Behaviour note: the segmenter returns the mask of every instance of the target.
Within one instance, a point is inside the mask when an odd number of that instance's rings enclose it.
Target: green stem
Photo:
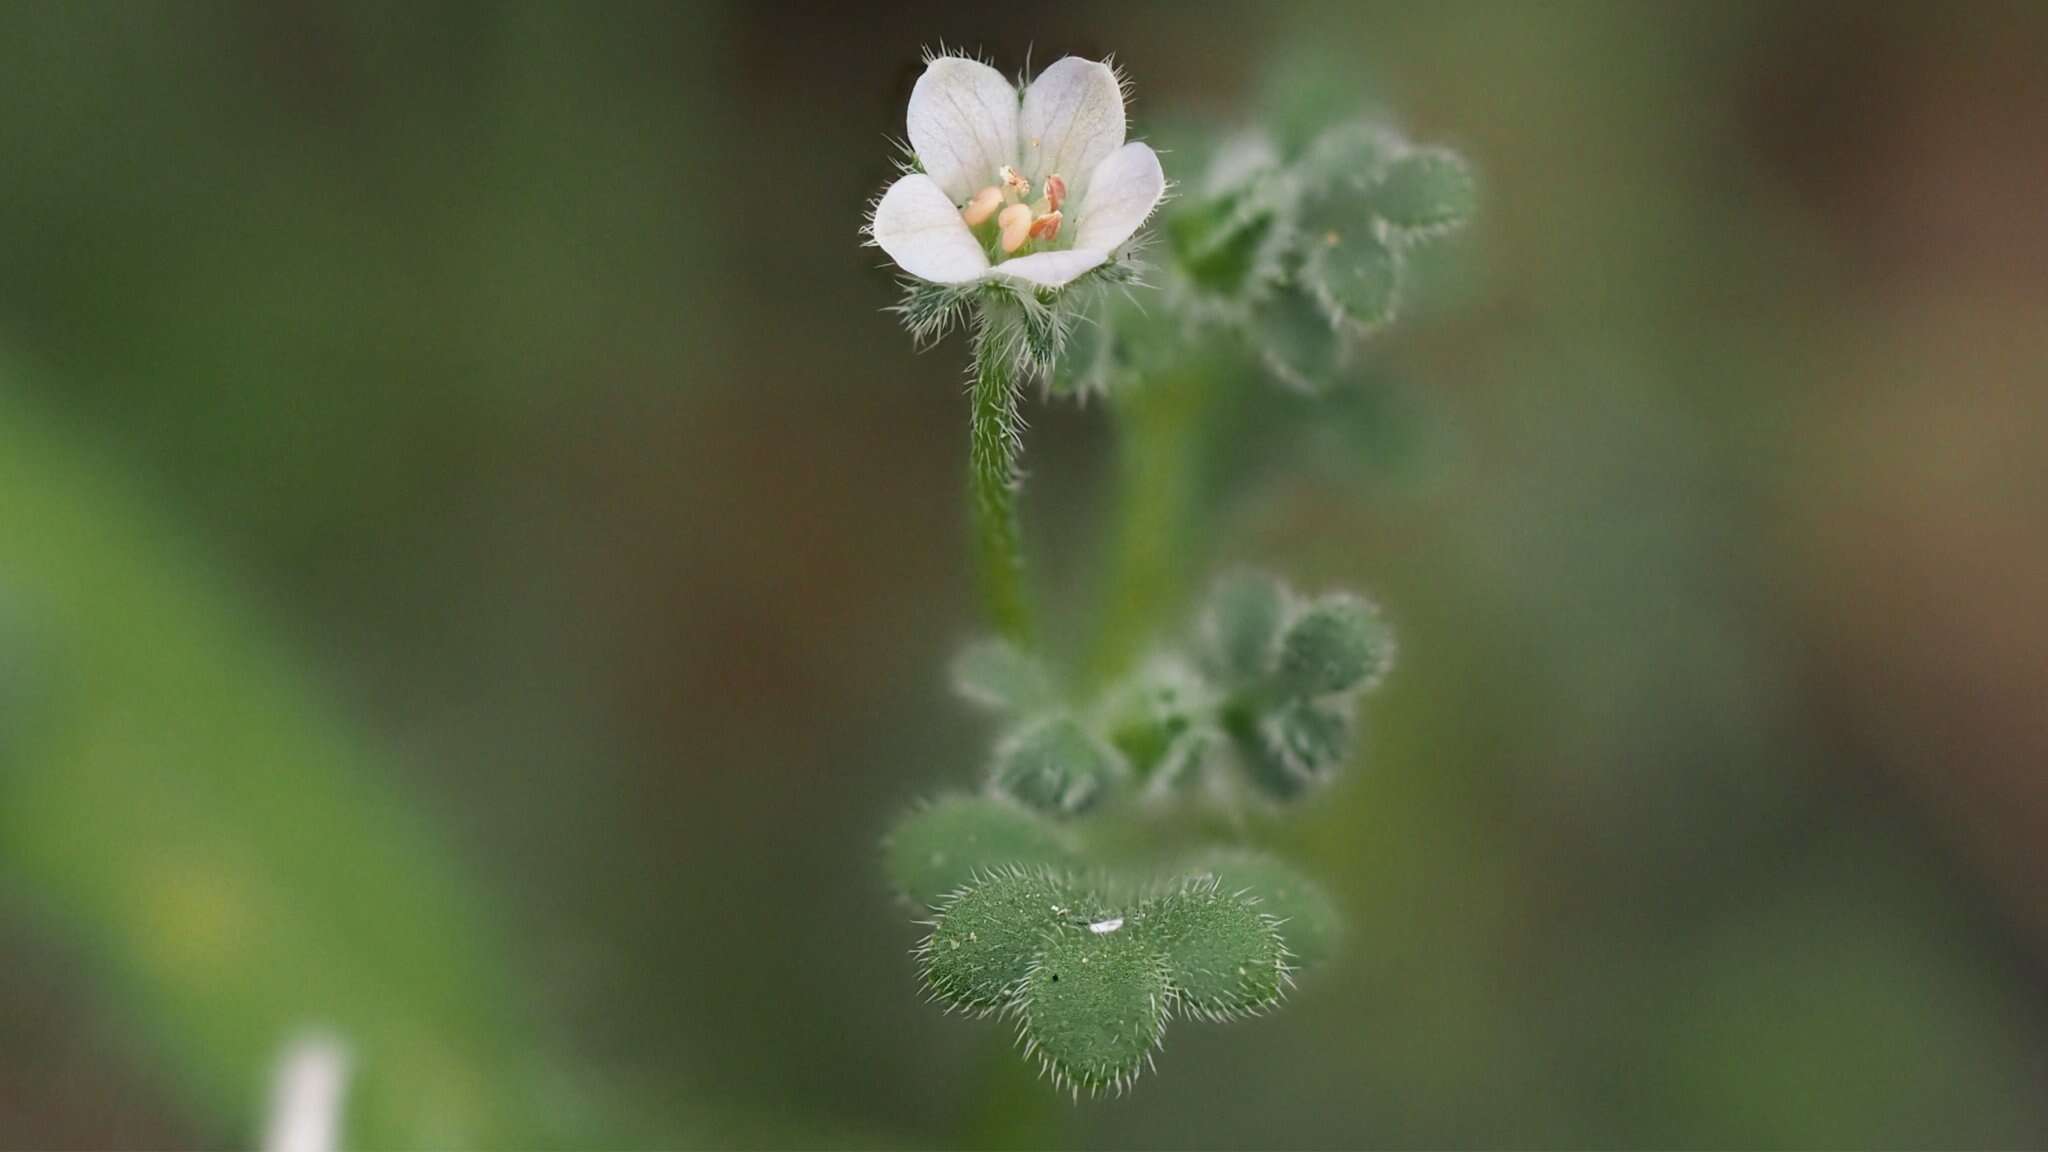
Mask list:
[[[1108,585],[1093,663],[1095,677],[1105,681],[1122,673],[1186,598],[1188,574],[1196,569],[1191,553],[1198,520],[1197,497],[1212,383],[1199,368],[1144,382],[1118,404],[1120,505],[1110,527]]]
[[[1032,636],[1017,500],[1021,479],[1018,463],[1022,448],[1022,429],[1014,357],[1004,345],[1001,318],[985,315],[975,346],[975,376],[972,392],[970,483],[983,601],[1000,634],[1022,646],[1029,646]]]

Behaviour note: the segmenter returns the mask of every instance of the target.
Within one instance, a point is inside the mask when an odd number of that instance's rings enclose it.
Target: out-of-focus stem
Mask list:
[[[1117,402],[1119,505],[1109,527],[1107,583],[1092,670],[1098,680],[1108,680],[1124,672],[1186,599],[1190,578],[1199,567],[1194,538],[1198,518],[1195,500],[1200,484],[1212,383],[1201,368],[1145,381]]]

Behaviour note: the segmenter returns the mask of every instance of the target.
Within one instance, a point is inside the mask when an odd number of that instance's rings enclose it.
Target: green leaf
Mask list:
[[[1333,320],[1368,332],[1391,322],[1398,308],[1402,270],[1399,253],[1388,237],[1362,180],[1335,179],[1305,199],[1301,214],[1302,246],[1301,280]]]
[[[1062,928],[1049,934],[1027,976],[1016,1005],[1027,1055],[1036,1055],[1058,1085],[1095,1092],[1113,1086],[1119,1093],[1130,1085],[1163,1037],[1171,990],[1160,955],[1122,917],[1108,917],[1084,926]]]
[[[1038,808],[1063,814],[1079,813],[1097,803],[1114,784],[1130,773],[1124,757],[1070,716],[1060,715],[1041,720],[1017,731],[998,748],[991,769],[991,782],[999,792]]]
[[[1217,694],[1200,673],[1181,658],[1164,656],[1148,661],[1128,679],[1109,690],[1101,715],[1102,726],[1114,734],[1115,746],[1141,776],[1150,776],[1176,741],[1209,714]]]
[[[1440,233],[1463,225],[1477,209],[1477,186],[1469,167],[1459,155],[1439,147],[1413,150],[1391,164],[1372,192],[1372,202],[1379,215],[1397,229],[1427,234]]]
[[[890,878],[907,899],[920,907],[934,907],[978,873],[1005,866],[1066,867],[1074,858],[1060,831],[1031,811],[999,798],[955,795],[940,798],[901,819],[884,845]]]
[[[1301,278],[1332,319],[1370,333],[1392,322],[1398,311],[1402,272],[1400,254],[1382,238],[1377,228],[1368,222],[1348,229],[1326,228],[1310,231],[1306,241],[1308,248]]]
[[[969,702],[994,712],[1024,714],[1045,710],[1058,703],[1058,693],[1052,676],[1041,662],[1010,641],[992,637],[970,643],[957,654],[952,666],[952,683],[957,694]]]
[[[1205,201],[1192,203],[1168,215],[1162,229],[1181,270],[1192,285],[1210,296],[1240,298],[1277,274],[1280,221],[1255,183]]]
[[[1202,627],[1209,660],[1226,678],[1241,683],[1257,682],[1270,674],[1277,663],[1280,626],[1288,611],[1289,592],[1276,577],[1256,571],[1237,571],[1221,577],[1210,594]]]
[[[1345,369],[1349,351],[1341,331],[1323,305],[1304,283],[1285,284],[1257,305],[1252,314],[1251,337],[1267,370],[1283,385],[1311,395],[1326,390]]]
[[[1352,743],[1354,723],[1350,703],[1297,700],[1282,702],[1257,717],[1252,725],[1234,732],[1252,780],[1274,798],[1285,800],[1296,799],[1311,786],[1328,780],[1343,763]]]
[[[1340,592],[1317,599],[1290,624],[1282,641],[1276,681],[1281,690],[1296,697],[1314,697],[1365,689],[1374,686],[1390,665],[1393,652],[1392,637],[1376,609],[1368,600]]]
[[[1044,869],[1008,866],[980,873],[941,905],[931,933],[916,951],[928,990],[953,1008],[984,1013],[1008,1006],[1030,970],[1045,938],[1074,920],[1084,920],[1100,909],[1087,907],[1066,881]]]
[[[1155,762],[1147,779],[1147,796],[1153,796],[1194,788],[1206,777],[1206,770],[1224,744],[1224,736],[1212,726],[1201,726],[1182,732],[1171,741]]]
[[[1287,951],[1274,921],[1253,896],[1221,888],[1215,876],[1202,876],[1145,905],[1132,919],[1138,934],[1156,948],[1163,960],[1179,1006],[1191,1014],[1212,1020],[1225,1020],[1267,1010],[1280,1001],[1288,978]]]
[[[1321,193],[1340,187],[1362,188],[1380,178],[1391,159],[1405,147],[1401,134],[1384,122],[1357,118],[1334,125],[1317,136],[1298,165],[1298,171],[1304,184],[1314,192]]]
[[[1204,860],[1199,866],[1216,877],[1221,891],[1245,893],[1258,899],[1258,910],[1276,919],[1279,932],[1289,952],[1289,962],[1297,972],[1323,963],[1334,953],[1342,935],[1342,915],[1327,892],[1292,867],[1272,857],[1254,852],[1228,852]]]

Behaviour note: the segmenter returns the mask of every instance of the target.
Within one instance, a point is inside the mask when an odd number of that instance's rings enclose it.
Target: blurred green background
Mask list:
[[[259,1136],[272,1059],[307,1027],[337,1031],[355,1053],[346,1138],[352,1146],[953,1146],[1008,1142],[1130,1147],[2043,1145],[2048,1128],[2048,22],[2039,6],[1412,4],[395,5],[27,2],[0,7],[0,1141],[11,1147],[244,1147]],[[1307,584],[1372,589],[1402,634],[1403,664],[1372,708],[1365,760],[1304,824],[1300,853],[1349,909],[1350,950],[1274,1017],[1225,1028],[1187,1025],[1129,1099],[1052,1105],[1002,1046],[1003,1028],[923,1006],[906,951],[918,936],[879,878],[876,839],[915,796],[972,780],[987,734],[945,695],[943,661],[977,626],[965,541],[963,347],[918,354],[885,314],[892,281],[857,239],[864,201],[885,183],[921,45],[982,47],[1004,68],[1113,51],[1136,83],[1133,124],[1244,119],[1264,76],[1334,60],[1422,138],[1463,149],[1482,175],[1485,210],[1334,412],[1356,433],[1236,494],[1208,547]],[[1116,467],[1104,409],[1033,404],[1026,520],[1053,616],[1077,628]]]

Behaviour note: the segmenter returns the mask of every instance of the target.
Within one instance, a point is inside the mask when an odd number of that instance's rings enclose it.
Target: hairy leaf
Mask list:
[[[1215,876],[1202,876],[1146,904],[1133,918],[1135,930],[1159,951],[1175,993],[1175,1002],[1191,1014],[1216,1021],[1267,1010],[1280,1000],[1287,981],[1287,952],[1272,916],[1260,907],[1255,896],[1221,888]]]
[[[1413,232],[1438,233],[1463,225],[1477,208],[1477,189],[1471,171],[1460,156],[1442,148],[1428,148],[1410,152],[1391,164],[1373,192],[1372,201],[1378,213],[1394,227]]]
[[[1035,807],[1065,815],[1083,811],[1101,799],[1106,790],[1130,771],[1122,755],[1069,716],[1060,715],[1036,722],[1014,733],[997,751],[991,770],[991,782],[998,791]]]
[[[979,874],[942,904],[932,932],[917,950],[928,990],[953,1008],[983,1013],[1007,1006],[1029,972],[1045,938],[1074,919],[1092,913],[1063,879],[1046,870],[1011,866]]]
[[[1294,696],[1313,697],[1371,688],[1389,667],[1393,651],[1391,635],[1373,604],[1360,597],[1339,593],[1318,598],[1289,625],[1281,643],[1277,681],[1282,690]]]
[[[1276,926],[1290,954],[1289,962],[1298,972],[1321,963],[1332,955],[1342,935],[1341,913],[1327,892],[1294,868],[1270,856],[1259,853],[1239,851],[1220,854],[1200,861],[1198,866],[1216,877],[1220,890],[1231,892],[1241,891],[1258,898],[1258,910],[1275,919]]]
[[[1057,1083],[1093,1092],[1112,1087],[1121,1092],[1135,1078],[1163,1037],[1171,991],[1160,955],[1122,917],[1108,917],[1080,927],[1067,927],[1049,934],[1027,976],[1016,1005],[1026,1052],[1038,1056]]]

